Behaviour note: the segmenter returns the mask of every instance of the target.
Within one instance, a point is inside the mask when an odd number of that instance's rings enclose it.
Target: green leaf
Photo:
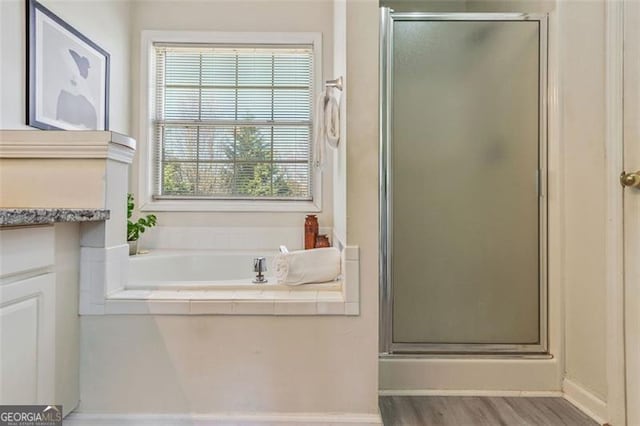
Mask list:
[[[155,215],[151,214],[140,218],[136,221],[129,220],[132,216],[135,206],[133,195],[130,193],[127,194],[127,241],[134,241],[138,240],[141,234],[144,233],[147,228],[151,228],[157,224],[157,219]]]

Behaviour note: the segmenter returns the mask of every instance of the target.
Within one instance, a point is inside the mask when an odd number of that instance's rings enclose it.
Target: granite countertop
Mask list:
[[[56,208],[0,208],[0,226],[18,226],[48,224],[52,224],[58,222],[76,222],[103,221],[109,219],[111,211],[103,209],[78,209]]]

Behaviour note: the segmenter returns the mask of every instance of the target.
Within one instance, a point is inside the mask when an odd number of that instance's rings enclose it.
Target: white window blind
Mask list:
[[[311,158],[313,63],[313,45],[282,45],[272,46],[177,44],[155,43],[156,82],[154,131],[155,179],[154,198],[188,198],[308,200],[312,199]]]

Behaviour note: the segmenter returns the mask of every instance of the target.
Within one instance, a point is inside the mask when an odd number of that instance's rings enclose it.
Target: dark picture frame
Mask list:
[[[27,38],[26,67],[28,74],[26,92],[26,121],[29,126],[45,130],[109,130],[109,102],[110,54],[44,6],[35,0],[26,0],[26,26]]]

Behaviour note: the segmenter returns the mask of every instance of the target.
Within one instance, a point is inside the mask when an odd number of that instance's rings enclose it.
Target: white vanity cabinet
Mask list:
[[[50,404],[54,402],[55,394],[55,325],[56,282],[54,268],[54,226],[40,226],[38,227],[20,227],[0,230],[0,404]]]
[[[74,409],[79,401],[79,327],[78,306],[80,227],[79,223],[57,223],[48,225],[0,227],[0,404],[61,404],[65,415]]]

